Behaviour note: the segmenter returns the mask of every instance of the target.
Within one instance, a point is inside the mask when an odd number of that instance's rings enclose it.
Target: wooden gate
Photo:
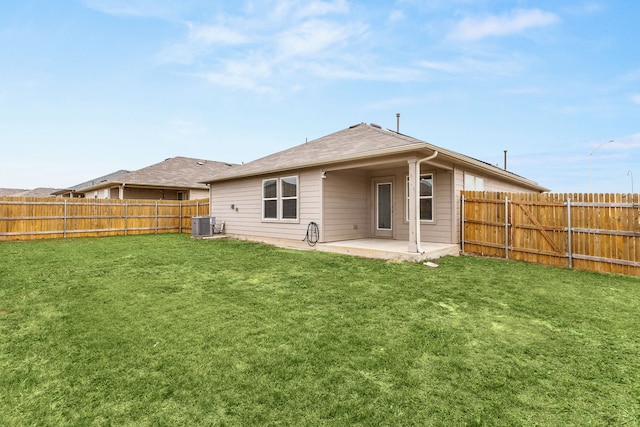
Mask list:
[[[466,192],[462,194],[461,212],[461,239],[463,252],[502,257],[549,265],[626,274],[640,275],[640,203],[637,195],[603,195]]]

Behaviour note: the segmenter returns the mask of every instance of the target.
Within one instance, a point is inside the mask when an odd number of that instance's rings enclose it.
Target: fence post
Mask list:
[[[568,234],[567,238],[568,242],[567,241],[568,249],[568,258],[569,268],[571,269],[573,268],[572,243],[572,236],[571,213],[571,200],[572,199],[568,198],[566,203],[567,209],[567,234]]]
[[[128,202],[125,202],[125,206],[124,225],[124,233],[126,237],[128,234]]]
[[[67,202],[68,201],[64,200],[63,220],[63,238],[66,238],[67,236]]]
[[[462,194],[461,201],[461,249],[462,253],[464,253],[465,247],[465,196],[466,195]]]
[[[179,233],[182,234],[182,207],[183,205],[181,200],[179,203]]]
[[[159,202],[155,202],[155,218],[156,222],[155,227],[155,234],[158,234],[159,220],[158,203]]]
[[[508,196],[505,196],[505,258],[509,260],[509,203]]]

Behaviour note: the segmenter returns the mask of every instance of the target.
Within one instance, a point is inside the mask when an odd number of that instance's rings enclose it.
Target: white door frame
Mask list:
[[[394,212],[394,195],[395,179],[392,177],[381,177],[372,179],[374,201],[373,206],[373,222],[374,237],[393,238],[394,234],[394,226],[393,222]],[[389,190],[388,195],[389,199],[388,226],[384,224],[384,227],[380,227],[380,207],[379,203],[380,189],[384,186],[389,186]]]

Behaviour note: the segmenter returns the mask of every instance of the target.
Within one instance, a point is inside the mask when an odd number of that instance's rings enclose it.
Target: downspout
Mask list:
[[[416,216],[415,214],[416,222],[416,242],[417,252],[421,254],[425,252],[421,249],[421,242],[420,231],[421,227],[420,212],[420,187],[421,165],[424,162],[432,160],[438,156],[438,152],[439,151],[435,150],[432,155],[419,160],[416,163],[416,181],[417,181],[415,197],[416,203]]]

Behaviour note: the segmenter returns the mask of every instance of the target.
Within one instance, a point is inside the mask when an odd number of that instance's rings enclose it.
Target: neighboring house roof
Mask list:
[[[81,189],[94,186],[106,182],[110,182],[130,172],[126,170],[120,170],[79,184],[67,188],[56,191],[53,195],[58,195],[66,193],[71,193],[76,192]]]
[[[17,190],[19,191],[10,195],[16,197],[52,197],[54,192],[55,192],[59,189],[53,188],[40,187],[35,189],[25,190]]]
[[[131,185],[149,187],[158,187],[183,189],[208,189],[203,181],[212,176],[231,169],[234,165],[222,162],[184,157],[174,157],[135,171],[125,173],[100,182],[75,190],[85,192],[111,185]]]
[[[438,150],[438,161],[446,159],[459,164],[463,164],[484,170],[493,175],[497,175],[539,191],[550,191],[532,181],[482,161],[451,151],[394,131],[384,130],[377,125],[361,123],[320,138],[233,168],[212,176],[205,182],[210,183],[245,177],[281,172],[308,167],[326,166],[343,162],[359,160],[381,156],[415,152],[424,152],[428,154]]]
[[[14,194],[23,192],[29,190],[21,189],[1,188],[0,189],[0,197],[5,196],[13,196]]]

